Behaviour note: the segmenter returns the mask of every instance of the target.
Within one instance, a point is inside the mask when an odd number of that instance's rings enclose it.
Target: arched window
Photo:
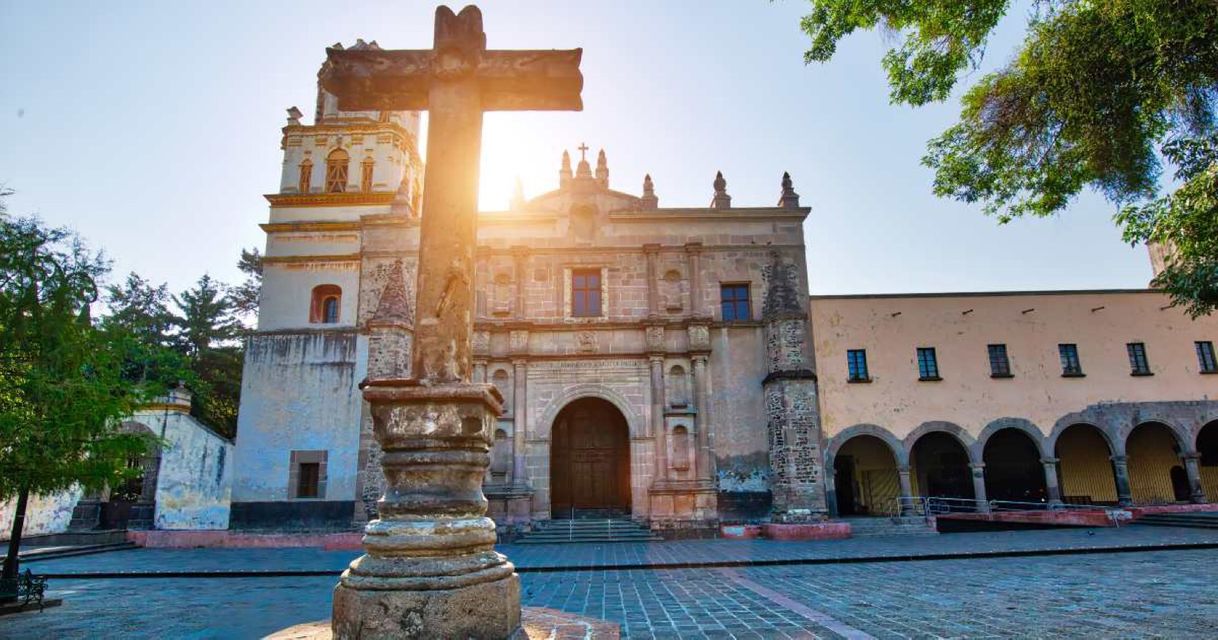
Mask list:
[[[372,192],[374,160],[369,157],[363,160],[361,164],[361,183],[360,190],[363,192]]]
[[[334,149],[327,157],[326,186],[326,192],[331,193],[340,193],[345,191],[348,179],[348,171],[350,158],[347,152],[341,149]]]
[[[311,177],[313,166],[312,162],[307,159],[300,164],[299,171],[298,191],[303,194],[309,192],[311,188]]]
[[[313,289],[310,310],[310,322],[332,324],[337,323],[340,317],[341,299],[341,288],[335,285],[318,285]]]

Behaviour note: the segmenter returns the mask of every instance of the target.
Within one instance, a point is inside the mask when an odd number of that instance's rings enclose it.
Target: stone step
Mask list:
[[[40,548],[34,548],[20,553],[18,558],[22,561],[29,561],[79,556],[116,551],[139,548],[134,542],[124,541],[126,542],[88,545],[62,546]]]
[[[600,543],[611,542],[646,542],[663,540],[657,535],[629,519],[590,519],[552,520],[537,523],[535,530],[522,536],[516,543],[527,544],[583,543],[588,542]]]

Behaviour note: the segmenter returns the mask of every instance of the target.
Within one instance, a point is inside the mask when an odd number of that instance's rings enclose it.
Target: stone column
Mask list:
[[[911,478],[911,469],[909,465],[902,465],[897,468],[900,492],[902,498],[912,498],[913,494]],[[911,500],[900,500],[899,509],[902,516],[911,515],[913,506]]]
[[[703,317],[702,280],[700,257],[702,247],[701,243],[687,243],[685,247],[689,267],[690,295],[690,316]]]
[[[645,253],[646,265],[646,274],[648,286],[647,294],[648,308],[648,314],[649,318],[658,318],[659,312],[658,269],[657,263],[660,245],[656,244],[647,244],[642,247]]]
[[[668,480],[667,434],[664,419],[665,397],[664,374],[664,357],[660,355],[649,355],[650,367],[651,401],[651,425],[655,440],[655,482],[663,482]]]
[[[708,354],[694,354],[692,359],[695,388],[695,427],[697,434],[696,470],[698,479],[708,482],[712,482],[714,478],[713,461],[709,431],[710,422],[709,418],[710,408],[708,382]]]
[[[1052,508],[1059,507],[1063,505],[1058,479],[1058,458],[1042,458],[1041,462],[1043,466],[1049,507]]]
[[[1200,454],[1196,452],[1190,452],[1181,456],[1188,477],[1190,488],[1190,502],[1198,504],[1203,504],[1207,502],[1207,498],[1204,492],[1199,471],[1199,462]]]
[[[990,513],[990,508],[986,494],[984,470],[985,463],[972,463],[969,465],[971,472],[973,485],[978,512],[983,513]]]
[[[833,464],[826,464],[824,473],[826,504],[829,517],[836,518],[840,516],[837,503],[836,488],[837,479],[836,470]],[[849,481],[853,481],[852,477]]]
[[[513,439],[513,472],[512,476],[513,484],[523,487],[529,484],[526,453],[528,428],[527,421],[528,410],[527,401],[527,360],[517,357],[513,361],[513,416],[514,420]]]
[[[1115,455],[1110,458],[1112,461],[1118,499],[1118,503],[1122,506],[1132,506],[1133,504],[1127,462],[1127,456],[1123,455]]]
[[[528,248],[523,246],[512,247],[512,255],[514,259],[514,269],[515,293],[513,307],[513,315],[516,320],[523,320],[526,316],[525,311],[527,268]]]

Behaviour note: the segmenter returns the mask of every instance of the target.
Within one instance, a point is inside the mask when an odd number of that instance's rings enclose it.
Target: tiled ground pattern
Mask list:
[[[525,604],[608,618],[621,624],[626,638],[834,638],[1039,637],[1084,638],[1218,638],[1218,582],[1212,578],[1218,551],[1197,550],[1095,555],[873,563],[701,570],[685,569],[535,573],[521,575]],[[67,603],[57,609],[0,618],[1,638],[252,638],[286,626],[328,616],[332,577],[292,578],[58,580],[52,587]],[[747,585],[754,584],[797,604],[802,613],[758,593]]]

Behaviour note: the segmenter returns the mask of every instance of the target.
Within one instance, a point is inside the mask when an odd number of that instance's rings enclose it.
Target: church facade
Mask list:
[[[648,175],[636,191],[614,189],[605,152],[590,158],[582,145],[576,159],[563,151],[555,190],[480,217],[473,378],[495,384],[505,399],[484,484],[492,515],[502,527],[583,515],[622,514],[660,530],[708,530],[723,522],[818,520],[828,515],[897,514],[900,496],[932,495],[1073,502],[1200,501],[1218,487],[1218,412],[1212,345],[1218,322],[1190,319],[1155,291],[809,297],[803,207],[789,177],[775,175],[776,204],[762,207],[733,204],[723,176],[715,176],[706,207],[664,208]],[[357,389],[368,370],[369,322],[399,260],[405,299],[413,300],[422,163],[417,149],[418,113],[340,112],[332,97],[320,91],[313,125],[294,107],[283,130],[283,178],[270,203],[259,325],[248,344],[233,473],[231,524],[235,528],[342,527],[371,518],[383,480],[369,412]]]

